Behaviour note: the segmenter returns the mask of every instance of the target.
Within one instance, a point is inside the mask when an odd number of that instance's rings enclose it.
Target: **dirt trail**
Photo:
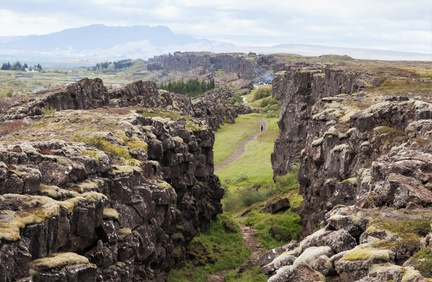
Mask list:
[[[268,250],[262,248],[260,244],[255,237],[257,231],[252,227],[241,225],[242,237],[245,245],[251,250],[251,254],[247,262],[240,267],[240,272],[243,269],[247,269],[256,265],[259,258],[262,255]],[[218,272],[211,275],[207,278],[206,282],[223,282],[225,277],[229,271],[227,269],[222,271]]]
[[[256,265],[258,259],[260,255],[264,254],[267,251],[259,245],[261,244],[255,239],[256,230],[252,227],[241,225],[242,237],[245,245],[251,250],[251,254],[247,262],[240,268]],[[237,148],[235,152],[229,157],[215,166],[215,171],[221,167],[229,164],[234,161],[242,155],[245,151],[245,146],[254,139],[260,134],[267,129],[265,121],[259,118],[260,126],[260,130],[255,133],[251,135],[240,143]],[[228,274],[229,270],[225,270],[217,272],[211,275],[207,278],[206,282],[223,282],[226,275]]]
[[[260,134],[266,130],[267,128],[265,121],[261,119],[259,119],[260,125],[261,126],[260,130],[251,135],[240,143],[234,153],[224,160],[216,165],[215,164],[214,170],[216,171],[221,167],[225,166],[231,163],[240,157],[245,152],[245,148],[246,144],[247,144],[253,140]]]

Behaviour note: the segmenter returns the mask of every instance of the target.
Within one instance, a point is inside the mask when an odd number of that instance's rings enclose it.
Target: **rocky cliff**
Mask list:
[[[154,83],[140,81],[109,92],[100,79],[85,79],[69,86],[25,97],[2,99],[0,103],[0,241],[0,281],[164,281],[170,268],[183,259],[183,251],[188,242],[201,231],[207,230],[212,220],[222,211],[220,201],[224,192],[217,177],[213,173],[213,159],[214,127],[237,114],[227,100],[221,109],[212,104],[211,110],[206,111],[206,97],[202,98],[197,106],[184,96],[157,90]],[[227,99],[231,96],[225,93]]]
[[[237,54],[215,54],[209,53],[183,52],[176,52],[172,54],[157,56],[149,60],[148,70],[162,70],[167,73],[173,71],[179,71],[184,73],[193,70],[200,70],[203,72],[208,72],[213,73],[217,71],[222,71],[228,73],[235,73],[238,79],[255,80],[265,76],[271,65],[275,63],[274,57],[269,55],[265,56],[253,54],[248,55],[239,53]]]
[[[304,202],[300,212],[303,222],[304,232],[300,242],[295,242],[273,251],[262,257],[261,264],[270,281],[426,281],[425,277],[432,278],[430,249],[432,214],[431,142],[432,104],[430,98],[432,82],[412,72],[382,67],[377,71],[362,71],[347,68],[312,66],[292,67],[278,74],[273,83],[274,95],[281,98],[280,132],[272,159],[275,175],[283,175],[296,163],[300,163],[299,182]],[[396,95],[387,90],[390,82],[398,84],[397,89],[408,85],[406,92],[398,90]]]

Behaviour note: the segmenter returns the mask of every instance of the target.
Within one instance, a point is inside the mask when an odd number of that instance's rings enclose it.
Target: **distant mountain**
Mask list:
[[[84,27],[67,29],[59,32],[46,35],[39,35],[23,36],[0,38],[0,50],[23,50],[40,51],[44,52],[51,51],[71,50],[80,51],[98,49],[109,49],[115,46],[132,42],[138,42],[145,41],[155,46],[181,45],[185,44],[194,43],[200,41],[188,35],[184,35],[174,34],[168,27],[162,26],[153,27],[147,26],[115,26],[92,25]]]
[[[59,32],[43,35],[0,37],[0,62],[20,60],[30,62],[41,62],[44,66],[53,65],[71,65],[74,60],[78,65],[87,60],[89,65],[102,60],[136,59],[147,59],[158,55],[181,51],[206,51],[218,53],[225,52],[240,52],[244,53],[253,52],[261,54],[282,53],[289,53],[310,56],[315,56],[331,54],[336,55],[346,55],[360,59],[405,60],[425,60],[432,61],[432,55],[423,54],[376,50],[291,44],[286,44],[264,47],[240,46],[224,42],[211,41],[206,39],[198,39],[188,35],[173,33],[168,27],[162,26],[153,27],[141,25],[133,26],[115,26],[91,25],[83,27],[67,29]]]

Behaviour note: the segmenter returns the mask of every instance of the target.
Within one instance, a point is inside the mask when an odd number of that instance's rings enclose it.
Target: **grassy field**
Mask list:
[[[223,133],[217,132],[215,146],[215,159],[218,159],[220,152],[226,153],[228,151],[234,152],[240,142],[248,136],[259,130],[259,124],[258,119],[262,118],[267,123],[267,130],[261,134],[253,141],[246,145],[245,150],[245,154],[228,166],[222,167],[216,173],[224,182],[228,182],[237,188],[251,186],[256,184],[261,185],[272,185],[273,182],[272,177],[273,173],[270,161],[270,156],[273,150],[274,142],[278,135],[277,122],[277,118],[265,118],[264,115],[255,113],[239,117],[239,121],[225,129]],[[254,130],[247,135],[245,128]]]
[[[25,95],[37,91],[66,85],[77,81],[85,77],[92,78],[101,78],[107,88],[116,88],[138,80],[145,80],[150,78],[149,72],[139,72],[133,73],[130,69],[126,72],[106,73],[92,71],[85,67],[80,68],[46,68],[41,72],[12,71],[8,70],[0,70],[0,98],[13,95]]]

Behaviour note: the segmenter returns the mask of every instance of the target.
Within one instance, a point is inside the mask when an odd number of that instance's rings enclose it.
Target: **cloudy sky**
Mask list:
[[[153,26],[162,25],[167,26],[176,33],[184,33],[200,38],[234,43],[240,45],[267,46],[286,43],[393,50],[432,54],[432,0],[61,0],[0,0],[0,36],[40,34],[46,34],[68,28],[93,24],[118,25],[148,25]]]

